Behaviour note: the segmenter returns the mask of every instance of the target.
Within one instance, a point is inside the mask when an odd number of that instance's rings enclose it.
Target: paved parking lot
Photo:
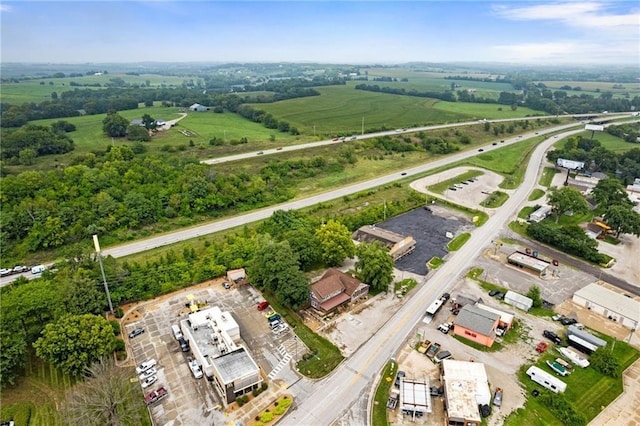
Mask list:
[[[426,263],[433,257],[443,258],[448,252],[446,246],[450,240],[445,234],[450,231],[454,236],[474,227],[466,216],[432,205],[429,210],[418,208],[404,214],[388,220],[378,225],[380,228],[387,229],[406,236],[412,236],[416,242],[416,247],[413,253],[404,257],[394,264],[397,269],[420,275],[427,275]]]
[[[263,311],[257,311],[257,303],[263,298],[253,287],[247,286],[237,289],[226,290],[221,286],[222,279],[205,283],[161,298],[137,305],[126,314],[123,323],[123,332],[127,334],[135,328],[145,328],[143,335],[128,340],[129,354],[136,366],[151,358],[157,359],[158,381],[145,390],[145,394],[163,385],[168,391],[168,396],[150,408],[155,423],[161,425],[172,425],[225,424],[230,420],[225,414],[222,402],[212,384],[205,378],[197,380],[192,376],[186,360],[192,354],[182,352],[171,331],[171,325],[176,324],[190,311],[185,305],[191,299],[207,302],[231,313],[239,325],[242,340],[266,376],[272,373],[269,379],[277,377],[292,383],[296,378],[289,366],[289,362],[297,353],[301,356],[306,350],[291,331],[275,336],[271,331]]]

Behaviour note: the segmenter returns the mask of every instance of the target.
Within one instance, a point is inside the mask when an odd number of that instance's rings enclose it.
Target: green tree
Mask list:
[[[619,363],[617,359],[612,353],[609,349],[601,347],[594,351],[589,358],[590,364],[594,369],[605,375],[615,378],[619,376],[620,371],[620,367]]]
[[[74,426],[100,426],[139,425],[144,423],[143,413],[146,413],[143,400],[140,395],[139,383],[130,381],[131,376],[135,374],[132,368],[125,368],[117,367],[111,358],[104,357],[86,369],[86,380],[72,387],[67,393],[65,408],[63,412],[67,424]]]
[[[65,268],[57,274],[56,281],[61,282],[60,289],[61,299],[64,313],[75,315],[80,315],[89,313],[98,315],[104,311],[108,304],[106,296],[100,284],[96,279],[91,277],[89,271],[81,269],[72,274],[71,268]]]
[[[355,246],[350,233],[346,226],[334,220],[329,220],[327,224],[323,225],[316,230],[322,252],[322,258],[325,263],[330,266],[338,266],[347,258],[352,258],[355,254]]]
[[[607,223],[616,233],[616,237],[618,237],[622,234],[632,234],[640,237],[640,214],[639,214],[632,210],[631,206],[619,205],[613,204],[608,207],[604,216]]]
[[[139,126],[135,125],[129,125],[127,128],[127,140],[136,141],[147,141],[151,140],[151,136],[149,135],[149,131],[144,127]]]
[[[122,137],[126,136],[127,132],[127,128],[129,125],[129,121],[114,111],[110,111],[104,119],[103,122],[103,132],[111,137]]]
[[[18,155],[20,163],[20,164],[25,165],[31,165],[33,164],[36,157],[37,157],[37,151],[31,148],[24,148],[26,149],[21,150]]]
[[[33,344],[37,355],[63,371],[76,376],[80,375],[87,366],[104,356],[109,356],[115,348],[115,337],[110,323],[103,317],[90,314],[82,315],[66,315],[54,322],[48,323],[45,327],[40,338]]]
[[[579,213],[583,213],[588,211],[588,205],[579,190],[572,187],[566,186],[559,189],[556,187],[552,187],[549,192],[548,202],[553,208],[556,218],[556,223],[558,223],[560,216],[568,212]]]
[[[142,117],[142,123],[145,129],[153,131],[157,129],[158,125],[157,126],[157,121],[148,114],[144,114]]]
[[[610,178],[600,180],[592,190],[593,197],[599,207],[609,207],[612,205],[631,205],[624,186],[621,182],[616,179]]]
[[[3,314],[0,318],[0,346],[2,349],[0,352],[0,389],[9,384],[13,384],[25,362],[27,345],[24,332],[17,321],[7,320],[6,315]]]
[[[531,306],[538,308],[542,306],[542,300],[540,288],[536,285],[533,285],[529,290],[526,295],[526,297],[528,297],[533,300],[533,305]]]
[[[358,276],[360,280],[368,284],[373,288],[377,290],[386,290],[393,279],[393,260],[386,247],[382,246],[378,241],[372,244],[366,243],[362,243],[357,246],[355,251],[358,259],[355,265]]]

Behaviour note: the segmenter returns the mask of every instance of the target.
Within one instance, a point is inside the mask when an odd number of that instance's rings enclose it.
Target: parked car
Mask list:
[[[269,306],[269,302],[265,301],[263,301],[259,303],[257,309],[260,311],[267,309]]]
[[[489,291],[488,295],[492,297],[496,296],[500,291],[497,289],[493,289]]]
[[[560,314],[556,314],[551,317],[553,321],[560,321],[563,317],[564,319],[564,316]]]
[[[137,328],[135,329],[128,334],[129,338],[133,338],[138,336],[144,333],[144,329],[142,328]]]
[[[498,387],[499,388],[496,388],[493,400],[493,405],[499,407],[502,405],[503,389]]]
[[[155,383],[158,379],[157,376],[153,375],[155,376],[151,376],[143,380],[141,383],[142,388],[146,388],[150,386]]]
[[[576,324],[577,322],[577,320],[573,318],[570,318],[566,317],[561,319],[561,324],[566,326]]]
[[[153,391],[145,397],[145,401],[146,405],[150,405],[155,403],[157,402],[168,395],[166,388],[162,387],[161,387],[154,391]]]
[[[444,360],[448,359],[452,357],[452,355],[449,351],[443,350],[445,351],[440,351],[434,358],[435,362],[438,363],[442,362]]]
[[[452,324],[448,323],[443,323],[438,326],[438,330],[445,334],[449,334],[448,333],[452,327]]]
[[[500,300],[504,300],[505,296],[505,293],[501,292],[499,292],[495,295],[496,299]]]
[[[0,276],[5,276],[9,275],[13,272],[12,269],[8,268],[4,268],[0,269]]]
[[[28,270],[27,266],[19,265],[18,265],[13,268],[13,273],[20,273],[25,272]]]
[[[185,337],[182,337],[178,339],[182,352],[188,352],[190,349],[188,341],[183,338]]]
[[[562,339],[554,332],[548,330],[544,330],[543,332],[543,336],[547,338],[556,344],[560,344],[562,343]]]
[[[203,374],[201,369],[196,360],[190,360],[189,363],[189,367],[194,377],[194,378],[199,379],[203,377]]]
[[[136,374],[140,374],[156,366],[157,362],[155,359],[150,359],[146,361],[145,361],[138,366],[136,368]]]
[[[156,375],[157,371],[155,368],[150,368],[142,373],[138,376],[140,380],[144,380],[152,376]]]
[[[229,283],[230,282],[225,281],[224,283],[223,281],[223,287],[226,289],[230,289],[231,287]]]
[[[400,387],[400,381],[402,380],[400,379],[405,377],[405,372],[401,370],[400,369],[397,373],[396,378],[394,382],[394,386],[398,388]]]

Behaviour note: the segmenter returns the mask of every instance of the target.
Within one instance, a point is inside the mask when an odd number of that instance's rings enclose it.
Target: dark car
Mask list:
[[[565,326],[576,324],[577,322],[577,320],[572,318],[569,318],[565,317],[560,320],[562,325],[567,325]]]
[[[485,150],[481,148],[477,150],[479,151],[477,152],[482,152]]]
[[[497,142],[493,142],[492,144],[493,146],[497,145]]]
[[[259,151],[258,153],[257,151],[257,155],[262,155],[265,153],[263,151]]]
[[[401,379],[405,377],[405,372],[401,370],[397,372],[396,378],[394,384],[394,386],[399,388]]]
[[[231,288],[229,282],[225,281],[224,283],[223,281],[223,286],[225,289],[229,289]]]
[[[499,292],[495,294],[496,299],[500,300],[504,300],[505,296],[506,295],[502,292]]]
[[[129,338],[133,338],[140,335],[144,333],[144,329],[142,328],[138,328],[136,329],[135,329],[129,333]]]
[[[562,343],[562,339],[554,332],[548,330],[544,330],[543,332],[543,336],[547,338],[556,344],[560,344]]]
[[[407,172],[402,172],[401,175],[403,176],[407,175]]]
[[[182,337],[178,339],[182,352],[188,352],[190,348],[189,347],[189,343]]]
[[[494,289],[489,291],[488,295],[492,297],[496,296],[500,291],[496,289]]]

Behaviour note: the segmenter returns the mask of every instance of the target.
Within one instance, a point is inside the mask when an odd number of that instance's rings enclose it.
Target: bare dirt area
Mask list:
[[[447,200],[466,207],[483,210],[479,204],[487,198],[489,194],[497,190],[499,185],[504,178],[500,175],[484,169],[473,167],[458,167],[414,181],[410,185],[411,188],[419,192],[445,198]],[[450,180],[471,170],[481,171],[483,174],[477,177],[475,182],[464,185],[454,191],[450,189],[446,190],[444,194],[439,194],[433,193],[428,190],[429,186]],[[501,189],[502,192],[510,192]],[[485,210],[490,213],[490,209]],[[458,182],[451,181],[453,184]]]
[[[611,268],[607,269],[608,273],[622,279],[635,286],[640,288],[640,267],[637,262],[640,257],[640,238],[633,235],[623,235],[619,237],[620,244],[614,245],[603,241],[599,241],[598,250],[616,259],[615,263]]]

